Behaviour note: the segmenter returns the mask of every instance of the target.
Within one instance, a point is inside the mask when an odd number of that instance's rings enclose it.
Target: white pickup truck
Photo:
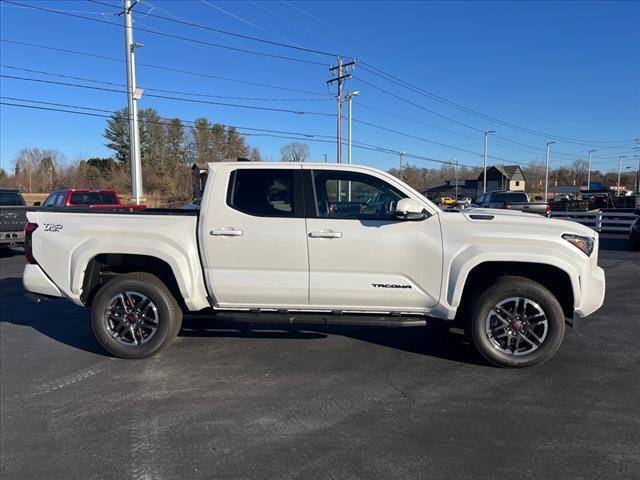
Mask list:
[[[91,307],[91,323],[97,339],[110,353],[123,358],[146,358],[168,345],[179,333],[183,311],[253,311],[252,320],[280,318],[284,322],[403,326],[424,325],[431,318],[445,319],[465,329],[473,345],[489,362],[502,366],[528,366],[547,361],[558,349],[564,336],[565,320],[589,315],[603,304],[605,285],[604,271],[597,266],[598,234],[583,225],[508,210],[476,209],[465,212],[443,212],[416,191],[387,173],[364,166],[320,164],[238,162],[210,163],[200,210],[81,211],[52,209],[29,212],[25,240],[27,262],[23,278],[25,289],[40,297],[66,297],[76,304]]]

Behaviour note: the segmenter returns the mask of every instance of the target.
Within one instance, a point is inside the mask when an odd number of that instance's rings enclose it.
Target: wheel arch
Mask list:
[[[181,307],[186,307],[185,298],[171,265],[163,259],[154,256],[138,254],[110,253],[100,253],[89,260],[85,269],[80,300],[86,306],[90,306],[97,291],[112,279],[120,275],[136,272],[142,272],[149,273],[159,278],[167,287]]]
[[[457,302],[455,306],[458,307],[459,313],[463,316],[465,310],[482,291],[482,288],[492,284],[501,276],[519,276],[533,280],[548,289],[558,300],[563,310],[565,317],[572,318],[579,285],[568,271],[558,266],[542,262],[489,260],[477,264],[468,269],[464,277],[459,279],[452,300]]]

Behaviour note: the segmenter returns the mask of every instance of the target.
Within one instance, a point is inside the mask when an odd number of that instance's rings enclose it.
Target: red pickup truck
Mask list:
[[[134,209],[145,209],[146,205],[123,204],[115,191],[111,190],[68,189],[63,189],[51,193],[44,201],[41,206],[48,208],[79,207],[100,208],[120,208],[122,207]],[[40,206],[40,202],[36,202],[33,206]]]

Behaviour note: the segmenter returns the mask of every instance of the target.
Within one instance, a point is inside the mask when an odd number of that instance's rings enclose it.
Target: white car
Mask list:
[[[209,172],[200,210],[147,210],[127,212],[53,210],[28,212],[24,288],[40,297],[64,297],[77,304],[90,307],[92,328],[99,342],[112,354],[126,358],[143,358],[158,352],[172,341],[180,329],[183,310],[277,312],[284,323],[310,323],[407,326],[423,325],[434,317],[465,328],[473,344],[488,361],[501,366],[528,366],[547,361],[560,348],[567,320],[590,315],[604,303],[605,273],[598,266],[598,233],[580,224],[509,211],[479,209],[445,212],[393,176],[370,167],[348,165],[239,162],[208,164]],[[372,209],[370,198],[378,199]]]

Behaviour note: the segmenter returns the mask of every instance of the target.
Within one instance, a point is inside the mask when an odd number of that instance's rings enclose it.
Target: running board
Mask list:
[[[345,313],[337,314],[329,312],[314,313],[308,312],[270,312],[216,310],[221,319],[241,323],[261,323],[291,325],[362,326],[397,327],[413,327],[424,326],[428,323],[426,317],[413,315],[411,317],[373,314],[349,314]]]

